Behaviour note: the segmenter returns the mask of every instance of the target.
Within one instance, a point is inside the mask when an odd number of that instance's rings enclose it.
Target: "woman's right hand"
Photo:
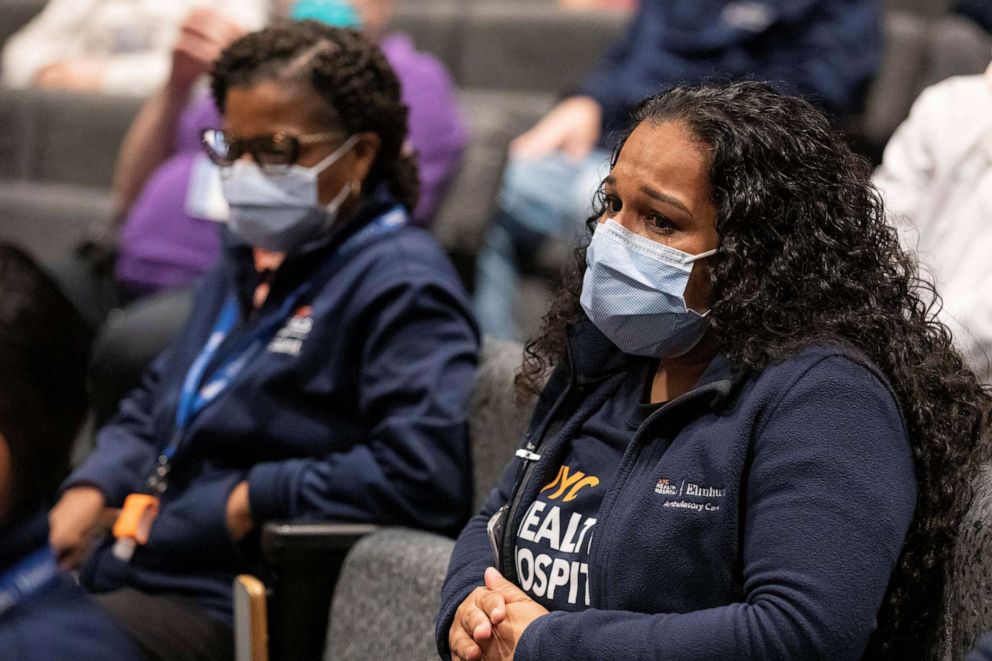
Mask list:
[[[453,658],[462,661],[478,661],[482,659],[484,648],[493,637],[494,629],[505,617],[506,607],[503,595],[486,587],[478,587],[462,602],[456,611],[452,625],[449,631],[449,647]]]
[[[61,568],[66,571],[77,569],[82,563],[91,544],[111,526],[119,510],[107,508],[104,495],[99,489],[87,486],[80,486],[67,489],[49,513],[50,543],[56,553]]]

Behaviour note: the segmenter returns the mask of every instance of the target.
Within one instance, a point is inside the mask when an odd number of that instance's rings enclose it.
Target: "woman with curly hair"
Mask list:
[[[542,336],[530,343],[517,387],[534,392],[552,367],[528,433],[490,500],[460,535],[445,583],[437,630],[438,650],[461,659],[797,659],[920,658],[936,634],[940,604],[959,519],[970,501],[969,481],[988,454],[986,431],[989,397],[952,347],[948,330],[934,319],[934,296],[887,224],[866,163],[851,152],[814,107],[757,82],[675,88],[641,103],[611,162],[579,267],[555,300]]]
[[[466,413],[478,348],[477,332],[456,273],[429,234],[409,223],[418,198],[417,169],[406,150],[407,114],[397,79],[380,50],[356,32],[307,21],[272,28],[237,39],[221,56],[212,72],[212,89],[224,126],[203,130],[204,150],[222,169],[222,187],[230,206],[223,261],[200,285],[187,326],[99,435],[97,449],[66,481],[61,499],[51,513],[51,540],[65,567],[81,566],[81,581],[122,623],[150,658],[213,659],[231,657],[231,582],[237,574],[257,569],[259,527],[272,520],[329,519],[401,525],[452,533],[469,517],[470,490]],[[106,509],[123,507],[110,537],[100,536],[97,524]]]

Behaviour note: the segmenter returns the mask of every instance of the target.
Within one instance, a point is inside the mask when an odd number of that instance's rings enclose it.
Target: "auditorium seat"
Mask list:
[[[113,207],[110,185],[118,148],[141,102],[133,98],[65,92],[2,89],[0,97],[0,177],[0,239],[18,243],[43,261],[64,258],[93,228],[109,221]]]
[[[952,573],[944,597],[941,660],[948,661],[961,659],[976,646],[978,640],[983,634],[992,630],[992,532],[992,464],[986,464],[980,472],[974,484],[974,500],[960,523],[960,538],[955,550]]]
[[[434,644],[434,624],[440,603],[440,590],[454,544],[453,540],[425,532],[402,529],[385,529],[362,539],[347,556],[335,591],[324,658],[328,661],[344,659],[405,659],[415,660],[436,659],[437,653]]]

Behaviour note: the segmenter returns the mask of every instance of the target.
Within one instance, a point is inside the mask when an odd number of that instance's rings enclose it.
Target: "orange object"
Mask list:
[[[113,536],[118,539],[131,539],[142,545],[147,542],[152,524],[159,511],[159,498],[155,496],[146,494],[132,494],[128,495],[112,529]]]

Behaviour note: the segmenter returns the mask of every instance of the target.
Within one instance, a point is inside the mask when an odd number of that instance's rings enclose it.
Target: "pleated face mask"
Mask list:
[[[707,313],[700,314],[687,306],[684,296],[694,262],[717,253],[717,248],[694,256],[634,234],[613,220],[597,225],[586,254],[587,264],[579,303],[591,321],[624,353],[650,357],[677,357],[691,350],[705,334],[708,323]]]
[[[337,149],[315,166],[307,167],[294,164],[277,175],[266,174],[255,162],[243,159],[222,170],[221,181],[223,192],[230,208],[228,226],[233,233],[250,245],[280,252],[289,253],[307,243],[323,236],[336,220],[341,206],[352,190],[347,186],[343,187],[328,205],[319,203],[318,176],[342,157],[357,143],[357,136],[351,136]]]

